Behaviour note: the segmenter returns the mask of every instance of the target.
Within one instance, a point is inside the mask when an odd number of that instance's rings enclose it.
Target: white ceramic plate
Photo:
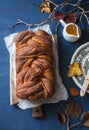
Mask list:
[[[83,83],[85,78],[86,73],[87,75],[87,71],[89,68],[89,42],[88,42],[84,44],[79,47],[74,53],[71,59],[70,65],[71,64],[76,61],[79,63],[83,71],[83,75],[78,77],[76,76],[77,77],[74,76],[72,77],[74,81],[78,86],[78,87],[82,88]],[[88,90],[87,92],[89,92],[89,87]]]

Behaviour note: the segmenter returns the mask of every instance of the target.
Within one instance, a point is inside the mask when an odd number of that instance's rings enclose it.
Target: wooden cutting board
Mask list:
[[[19,100],[16,96],[15,83],[14,84],[13,80],[9,79],[11,80],[10,83],[10,105],[14,105],[20,102],[19,101]],[[43,117],[43,113],[42,106],[37,106],[39,107],[32,108],[32,117],[36,118],[40,117]],[[53,34],[53,35],[55,42],[57,49],[58,47],[58,38],[57,34]],[[14,77],[13,74],[14,70],[13,72],[14,67],[13,69],[13,64],[10,63],[11,67],[10,76],[11,78]],[[14,62],[12,58],[10,61],[13,62]]]

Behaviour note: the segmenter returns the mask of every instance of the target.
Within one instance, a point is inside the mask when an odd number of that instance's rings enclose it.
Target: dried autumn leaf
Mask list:
[[[78,89],[74,88],[70,88],[69,91],[72,96],[78,96],[79,94],[79,93]]]
[[[81,122],[83,126],[88,127],[89,127],[89,111],[85,112],[84,112],[81,117]]]
[[[66,108],[66,112],[69,113],[67,114],[74,118],[76,118],[80,115],[81,111],[81,105],[73,100],[69,100],[71,101],[67,104]]]
[[[51,11],[50,2],[43,2],[40,6],[40,12],[43,13],[43,12],[50,13]]]
[[[74,13],[69,14],[71,15],[66,16],[65,21],[67,22],[65,23],[70,23],[71,22],[76,23],[77,17],[78,16]]]
[[[65,15],[64,13],[57,11],[56,11],[54,15],[53,19],[56,20],[64,19]]]
[[[80,124],[85,127],[89,127],[89,111],[84,112],[81,116],[81,117],[80,121],[70,126],[70,130],[71,129],[76,126],[80,125]]]
[[[75,62],[73,63],[72,64],[68,66],[68,71],[67,76],[70,77],[75,76],[79,76],[83,74],[83,72],[79,64],[80,63]]]
[[[59,121],[61,124],[65,124],[67,121],[67,117],[65,113],[61,112],[57,112],[57,116]]]

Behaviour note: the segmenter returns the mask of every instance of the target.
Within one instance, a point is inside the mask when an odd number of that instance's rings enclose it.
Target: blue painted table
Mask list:
[[[41,14],[38,8],[39,7],[32,6],[33,3],[40,5],[42,1],[40,0],[39,1],[35,0],[34,1],[30,0],[0,0],[0,130],[62,130],[63,126],[59,123],[55,112],[59,110],[60,102],[56,104],[47,104],[43,105],[43,107],[44,117],[40,119],[36,119],[32,118],[32,113],[31,109],[28,109],[24,111],[15,106],[10,106],[10,98],[9,85],[10,80],[9,71],[10,67],[9,62],[9,54],[6,48],[4,41],[4,37],[9,34],[13,32],[17,32],[27,28],[26,26],[20,25],[16,26],[12,31],[11,29],[9,33],[8,31],[8,27],[14,23],[18,18],[29,23],[37,23],[43,19],[47,17],[47,14]],[[67,75],[67,68],[70,62],[72,56],[75,50],[81,45],[88,41],[89,41],[89,33],[82,31],[82,36],[80,40],[74,44],[72,44],[64,40],[61,32],[63,28],[60,26],[58,31],[59,45],[58,51],[59,53],[60,71],[63,81],[64,85],[68,88],[69,87],[76,87],[78,88],[72,79],[67,78],[66,73]],[[89,110],[89,94],[86,94],[83,98],[77,97],[74,99],[77,101],[81,104],[82,108],[82,111],[86,111]],[[52,20],[50,23],[50,24],[52,32],[54,33],[56,22],[55,24]],[[76,127],[72,130],[88,130],[89,128],[84,128],[80,126]],[[73,119],[71,123],[75,122],[74,121]],[[55,2],[58,2],[58,0],[55,0]],[[76,119],[76,121],[78,120],[80,119]]]

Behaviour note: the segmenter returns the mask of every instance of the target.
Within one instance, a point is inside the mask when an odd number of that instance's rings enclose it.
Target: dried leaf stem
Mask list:
[[[71,125],[68,129],[69,130],[81,124],[81,122],[77,122],[77,123]]]
[[[60,25],[60,21],[59,20],[55,28],[55,33],[57,34],[58,33],[58,29]]]
[[[54,2],[50,0],[44,0],[48,2],[49,2],[55,6],[58,7],[58,5]]]

